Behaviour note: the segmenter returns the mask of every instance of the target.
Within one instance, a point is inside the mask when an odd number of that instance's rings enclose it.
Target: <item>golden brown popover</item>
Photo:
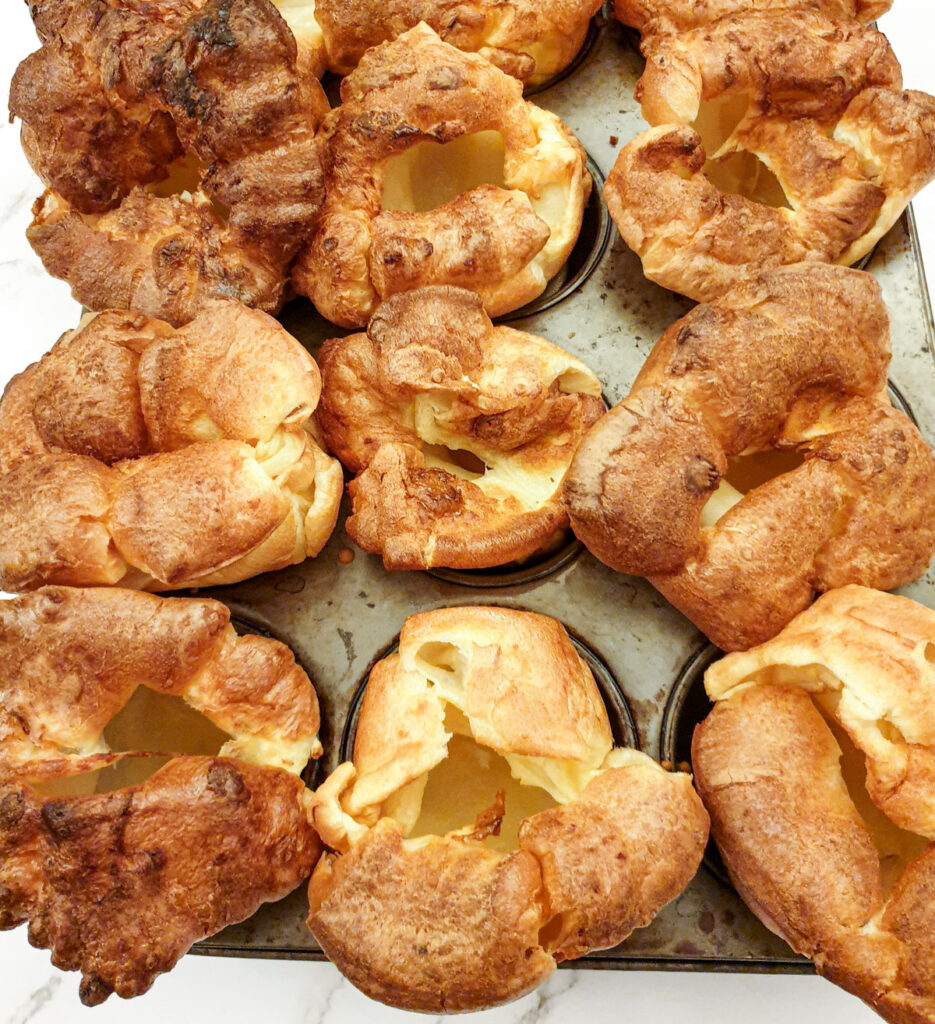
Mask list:
[[[655,127],[637,136],[621,151],[605,187],[605,199],[624,240],[640,256],[647,278],[699,301],[712,301],[741,279],[778,265],[807,260],[852,264],[865,256],[896,221],[914,194],[935,176],[935,98],[917,91],[902,91],[900,68],[883,34],[854,22],[839,25],[813,10],[735,14],[700,29],[648,39],[646,70],[637,87],[645,118]]]
[[[713,833],[736,888],[761,920],[799,952],[813,958],[819,972],[867,1002],[892,1024],[932,1024],[935,1014],[935,760],[935,612],[904,598],[850,585],[825,595],[769,642],[748,652],[729,655],[709,669],[704,682],[716,708],[694,733],[693,764],[699,789],[712,818]]]
[[[471,569],[501,565],[532,555],[569,524],[558,494],[566,469],[584,433],[604,411],[599,380],[583,363],[541,338],[491,323],[475,293],[446,286],[432,286],[392,297],[378,307],[365,332],[326,342],[319,355],[323,385],[316,416],[330,450],[357,476],[350,485],[353,511],[346,524],[347,534],[365,550],[382,554],[387,569],[417,569],[438,566]]]
[[[671,774],[636,749],[614,748],[609,720],[593,677],[560,624],[549,617],[500,608],[443,608],[411,616],[403,626],[398,650],[371,670],[357,728],[353,763],[341,764],[312,797],[313,821],[332,852],[321,860],[311,879],[309,926],[329,958],[367,995],[398,1007],[435,1013],[476,1009],[517,998],[544,980],[560,961],[617,944],[680,893],[698,867],[708,832],[707,818],[686,774]]]
[[[13,78],[10,111],[23,120],[22,140],[28,159],[49,189],[36,203],[28,238],[51,274],[67,279],[76,299],[93,309],[132,308],[178,325],[191,319],[205,301],[224,295],[272,312],[281,304],[291,261],[311,232],[322,199],[321,172],[313,135],[328,105],[318,81],[304,70],[294,37],[270,0],[181,0],[175,3],[108,3],[103,0],[64,0],[31,4],[42,48],[22,62]]]
[[[19,591],[50,583],[81,585],[107,584],[155,590],[229,583],[317,555],[334,527],[344,482],[340,464],[324,452],[308,428],[321,391],[318,368],[304,348],[269,316],[230,300],[214,300],[189,325],[178,329],[137,313],[113,310],[87,315],[76,330],[65,333],[49,353],[7,384],[0,406],[0,588]]]
[[[365,0],[273,0],[299,39],[307,38],[317,50],[319,66],[341,75],[351,73],[369,48],[395,38],[424,21],[446,42],[466,52],[476,52],[508,74],[534,86],[561,72],[577,55],[585,39],[589,22],[600,7],[600,0],[552,0],[548,5],[532,0]]]
[[[324,206],[314,238],[295,264],[294,284],[329,320],[347,327],[363,327],[380,301],[396,293],[431,284],[452,284],[478,292],[490,316],[501,315],[536,298],[564,263],[577,238],[591,181],[582,147],[557,116],[523,101],[521,84],[476,54],[461,53],[422,23],[391,42],[373,47],[341,85],[342,104],[325,118],[319,136],[325,188]]]
[[[662,334],[625,399],[594,425],[583,441],[565,478],[564,497],[574,531],[597,557],[618,570],[643,575],[724,650],[746,649],[775,635],[820,592],[854,582],[889,590],[923,574],[935,549],[935,456],[910,419],[889,404],[886,373],[889,360],[889,321],[878,284],[870,274],[829,265],[803,264],[776,269],[734,289],[717,303],[697,306]]]
[[[623,23],[637,29],[644,37],[660,34],[684,32],[703,27],[728,16],[754,11],[761,11],[775,14],[780,11],[793,10],[802,12],[817,11],[836,22],[859,21],[863,23],[872,22],[890,9],[893,0],[614,0],[614,16]]]
[[[308,793],[298,775],[310,757],[319,757],[319,711],[314,689],[286,646],[262,636],[236,636],[226,607],[212,600],[166,599],[128,590],[50,587],[0,604],[0,929],[28,922],[30,943],[50,949],[56,967],[82,971],[81,1000],[96,1005],[114,992],[125,998],[143,993],[197,941],[251,915],[261,904],[285,896],[305,878],[322,849],[304,808]]]

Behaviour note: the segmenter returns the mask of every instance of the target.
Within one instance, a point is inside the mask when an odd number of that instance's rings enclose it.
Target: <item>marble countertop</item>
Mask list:
[[[48,952],[29,947],[24,928],[0,934],[0,1024],[47,1024],[78,1020],[153,1024],[221,1021],[238,1024],[273,1018],[280,1024],[331,1024],[338,1021],[389,1022],[416,1017],[383,1007],[361,996],[330,964],[229,959],[187,956],[144,997],[126,1003],[114,997],[93,1011],[81,1007],[77,999],[78,975],[59,972],[50,965]],[[869,1024],[880,1019],[858,1001],[823,980],[813,977],[694,973],[627,972],[565,969],[557,972],[540,990],[510,1005],[472,1017],[483,1024],[506,1024],[573,1019],[586,1014],[590,1024],[624,1020],[662,1024],[786,1024],[794,1014],[797,1024]],[[0,348],[0,384],[34,360],[77,320],[78,310],[65,284],[48,277],[24,238],[31,204],[41,189],[21,154],[17,126],[0,125],[0,159],[5,187],[0,202],[0,300],[7,317],[6,341]],[[902,62],[906,86],[935,93],[935,66],[929,53],[935,34],[935,12],[925,0],[895,0],[896,8],[880,21]],[[7,3],[0,46],[0,81],[8,82],[17,62],[36,46],[25,4]],[[933,184],[914,204],[930,281],[935,287],[935,189]]]

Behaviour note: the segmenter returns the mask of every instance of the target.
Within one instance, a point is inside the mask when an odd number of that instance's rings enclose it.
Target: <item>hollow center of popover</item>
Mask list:
[[[426,467],[443,470],[461,479],[473,482],[486,494],[500,498],[512,495],[527,510],[537,509],[552,499],[564,476],[569,455],[562,456],[567,435],[559,434],[553,442],[557,455],[550,459],[544,438],[533,440],[530,445],[511,451],[500,449],[491,444],[484,444],[451,431],[443,424],[447,410],[444,399],[418,396],[407,412],[407,421],[418,436]],[[529,457],[530,448],[538,454]]]
[[[745,494],[771,479],[796,469],[804,463],[804,452],[794,449],[771,449],[730,458],[726,478],[729,483],[738,491]]]
[[[321,38],[322,32],[315,16],[315,3],[310,0],[273,0],[273,3],[298,41],[308,43],[316,42]]]
[[[702,510],[702,527],[712,526],[748,493],[768,481],[798,468],[804,463],[804,453],[797,449],[769,449],[758,452],[729,458],[727,473]]]
[[[422,449],[427,466],[443,469],[452,474],[462,479],[474,480],[485,475],[488,469],[487,464],[478,456],[469,450],[465,449],[454,449],[442,444],[425,444]]]
[[[715,153],[727,140],[745,117],[749,104],[748,96],[744,93],[728,91],[712,98],[703,100],[699,105],[697,115],[691,126],[700,136],[706,152],[709,156]]]
[[[872,801],[867,789],[867,758],[838,720],[843,702],[844,689],[840,679],[822,664],[792,665],[779,663],[768,666],[751,676],[750,680],[776,685],[798,687],[809,693],[813,703],[829,728],[841,751],[840,764],[841,775],[851,801],[867,828],[878,855],[884,896],[889,894],[908,863],[929,845],[929,840],[897,825]],[[872,722],[869,716],[863,726],[872,724],[884,738],[903,745],[905,740],[896,727],[884,717]],[[855,700],[852,695],[849,702],[853,711]],[[874,713],[867,708],[868,716]]]
[[[193,755],[215,755],[230,737],[202,714],[186,703],[182,697],[164,694],[140,685],[121,710],[115,715],[104,729],[103,738],[112,751],[154,750]]]
[[[498,791],[503,791],[504,811],[498,835],[490,835],[483,842],[489,848],[506,853],[518,848],[518,828],[524,818],[556,805],[556,801],[544,790],[536,786],[523,785],[512,776],[509,764],[503,757],[473,740],[467,718],[451,705],[447,705],[445,719],[446,730],[453,733],[448,745],[448,756],[428,773],[419,816],[408,836],[441,835],[475,824],[478,815],[495,805]]]
[[[716,159],[707,159],[704,171],[710,182],[723,193],[739,195],[765,206],[790,209],[791,205],[778,178],[756,154],[741,150]]]
[[[517,849],[520,822],[546,809],[578,799],[586,787],[609,764],[612,745],[608,730],[581,742],[575,755],[548,756],[549,743],[538,744],[541,753],[517,753],[511,745],[529,743],[518,738],[527,724],[513,723],[502,730],[492,726],[498,715],[489,718],[477,710],[474,716],[468,714],[466,680],[470,662],[465,644],[441,639],[422,642],[409,665],[425,676],[426,700],[438,699],[444,716],[445,745],[431,768],[399,787],[383,801],[381,813],[398,821],[407,837],[440,836],[456,833],[502,853]],[[565,708],[565,699],[560,692],[554,696]]]
[[[195,153],[188,153],[171,162],[167,167],[165,177],[147,186],[146,191],[157,198],[165,199],[177,196],[190,203],[193,194],[200,192],[206,168]],[[226,222],[229,216],[229,209],[213,196],[208,195],[212,206],[220,221]]]
[[[32,784],[41,795],[51,796],[85,795],[92,793],[104,793],[143,782],[176,755],[215,756],[230,738],[203,715],[188,705],[182,697],[163,694],[140,685],[124,706],[111,720],[103,731],[102,738],[109,751],[160,751],[158,756],[127,757],[112,765],[98,770]]]
[[[159,198],[165,198],[186,193],[193,193],[198,190],[205,173],[205,169],[195,153],[188,153],[169,164],[166,169],[166,177],[148,186],[147,191]]]
[[[896,826],[873,802],[866,789],[866,758],[863,752],[855,745],[846,732],[827,712],[820,699],[817,703],[842,752],[841,763],[842,776],[854,806],[868,828],[879,856],[884,896],[888,896],[899,877],[909,862],[929,845],[929,840]]]
[[[718,151],[730,137],[747,113],[748,97],[741,93],[726,93],[700,104],[698,115],[692,125],[701,137],[707,156],[704,172],[711,183],[723,193],[741,195],[756,202],[775,208],[790,207],[786,194],[778,178],[756,154],[746,151],[733,152],[717,157]]]
[[[504,187],[504,169],[505,147],[502,135],[493,129],[463,136],[448,143],[429,141],[420,142],[390,160],[385,167],[381,205],[383,210],[422,212],[433,210],[475,187],[486,184]]]

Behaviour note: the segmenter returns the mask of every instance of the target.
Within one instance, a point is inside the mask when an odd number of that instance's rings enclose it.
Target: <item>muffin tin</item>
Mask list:
[[[324,755],[315,772],[319,780],[348,755],[361,691],[373,664],[390,651],[405,618],[415,612],[448,605],[495,604],[550,614],[564,623],[594,664],[619,742],[632,742],[656,758],[680,761],[688,758],[692,728],[708,711],[702,680],[704,667],[720,653],[644,580],[616,573],[598,562],[572,538],[544,559],[500,570],[387,573],[378,558],[354,548],[342,529],[349,507],[345,496],[337,529],[323,552],[313,560],[230,587],[203,591],[227,604],[246,627],[266,632],[290,645],[314,681],[321,701]],[[660,333],[691,307],[691,303],[646,281],[638,260],[616,236],[600,197],[598,180],[572,268],[541,299],[507,318],[514,327],[541,335],[588,363],[600,377],[608,403],[622,399]],[[682,895],[622,945],[572,963],[592,967],[812,972],[813,967],[760,924],[728,884],[714,852]],[[588,47],[571,73],[536,95],[535,102],[559,114],[588,149],[596,176],[610,170],[620,146],[645,127],[632,93],[643,66],[631,34],[610,19],[599,19]],[[926,438],[935,439],[935,331],[910,211],[879,244],[867,267],[881,283],[893,325],[892,398],[915,419]],[[323,956],[305,925],[307,902],[304,886],[294,894],[194,947],[203,954],[319,959]],[[323,320],[304,299],[287,305],[279,319],[313,352],[326,337],[346,333]],[[931,572],[900,592],[935,607],[935,574]]]

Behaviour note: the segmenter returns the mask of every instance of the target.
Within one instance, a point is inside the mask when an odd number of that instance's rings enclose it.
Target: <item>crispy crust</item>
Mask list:
[[[56,967],[82,971],[81,1000],[87,1005],[97,1005],[114,992],[125,999],[147,991],[157,975],[171,969],[193,943],[251,915],[261,905],[283,897],[305,878],[320,854],[320,844],[300,805],[301,781],[285,772],[218,758],[176,758],[142,784],[116,792],[75,799],[42,799],[27,787],[0,785],[0,926],[8,928],[28,920],[31,944],[51,949]]]
[[[890,329],[878,286],[868,274],[809,263],[773,271],[737,288],[716,305],[700,305],[662,334],[627,398],[591,428],[566,475],[564,498],[575,532],[599,558],[618,570],[644,575],[724,650],[745,649],[774,635],[818,593],[850,582],[891,589],[923,573],[935,548],[935,525],[929,511],[935,498],[935,457],[907,416],[890,407],[885,391]],[[798,448],[805,463],[754,488],[715,521],[702,524],[702,511],[727,473],[730,457],[771,449]]]
[[[757,114],[773,112],[791,117],[812,117],[824,122],[833,122],[863,89],[872,87],[901,88],[901,69],[884,35],[872,28],[854,23],[838,23],[812,10],[767,11],[738,13],[701,28],[648,40],[646,69],[637,87],[637,97],[650,124],[690,124],[696,117],[701,103],[732,91],[745,94]]]
[[[421,22],[428,24],[444,41],[461,50],[480,54],[504,72],[531,84],[537,84],[563,70],[573,59],[583,43],[589,21],[601,7],[597,0],[560,0],[545,6],[532,0],[513,0],[509,4],[492,3],[481,0],[465,3],[460,0],[397,0],[376,4],[369,0],[317,0],[314,17],[320,22],[329,69],[339,74],[348,74],[357,66],[367,49],[398,36]]]
[[[477,55],[462,53],[442,41],[422,23],[391,42],[372,48],[341,85],[342,105],[326,117],[319,134],[326,196],[316,235],[296,263],[293,278],[298,291],[309,296],[327,318],[346,327],[363,327],[381,299],[427,284],[454,284],[476,290],[491,316],[508,312],[538,296],[566,259],[576,240],[590,184],[583,149],[558,118],[523,101],[520,84]],[[381,209],[388,162],[422,141],[444,143],[489,129],[500,132],[505,143],[504,188],[480,184],[428,213]],[[564,200],[556,206],[554,190],[560,189]]]
[[[254,636],[236,637],[226,607],[208,599],[166,599],[117,588],[83,589],[48,587],[0,604],[1,648],[4,684],[1,724],[0,776],[21,780],[62,777],[112,764],[123,755],[99,751],[102,730],[140,685],[162,693],[180,696],[233,737],[223,751],[260,764],[283,766],[297,774],[321,750],[316,737],[320,713],[313,688],[286,648],[274,640]]]
[[[0,661],[3,683],[0,718],[0,927],[9,928],[28,920],[32,944],[51,948],[56,966],[82,972],[81,998],[88,1005],[103,1001],[113,991],[126,998],[146,991],[158,974],[171,968],[192,943],[252,914],[261,903],[283,897],[304,878],[320,853],[320,842],[307,821],[298,776],[308,759],[320,755],[318,703],[308,678],[282,644],[260,636],[236,637],[226,607],[212,600],[165,599],[120,589],[82,590],[52,587],[0,604]],[[104,728],[140,685],[182,698],[231,737],[216,757],[176,756],[143,783],[110,792],[73,797],[45,797],[30,784],[98,769],[147,751],[109,752],[101,739]]]
[[[935,649],[935,613],[903,598],[853,586],[830,592],[794,620],[777,638],[749,652],[730,655],[710,668],[705,681],[716,707],[694,735],[693,760],[698,787],[712,820],[712,830],[738,891],[761,919],[799,951],[813,958],[820,972],[864,1000],[893,1024],[924,1024],[935,1017],[935,978],[932,974],[932,928],[935,917],[935,846],[929,845],[907,863],[888,896],[882,886],[881,859],[869,829],[848,792],[839,762],[842,752],[812,697],[866,755],[868,796],[897,826],[933,838],[933,777],[925,761],[935,743],[930,710],[935,671],[925,653]],[[880,777],[895,768],[901,776],[896,788],[880,787]]]
[[[871,836],[851,800],[839,769],[840,747],[806,693],[785,687],[766,685],[751,688],[735,698],[719,703],[696,731],[692,751],[697,786],[711,817],[712,830],[740,894],[761,919],[799,951],[807,942],[814,948],[833,942],[844,930],[860,928],[883,907],[879,860]],[[767,856],[763,857],[763,828],[768,819],[777,839]]]
[[[339,464],[323,453],[306,427],[320,395],[317,365],[300,345],[267,316],[226,300],[213,302],[189,326],[176,331],[162,321],[114,310],[86,318],[76,331],[66,333],[45,357],[10,382],[0,403],[0,522],[7,538],[0,566],[0,581],[7,590],[31,589],[48,582],[83,585],[121,583],[141,588],[170,589],[189,585],[231,582],[318,554],[335,524],[343,480]]]
[[[661,908],[677,897],[695,874],[699,861],[699,844],[707,838],[709,821],[687,774],[664,774],[648,759],[604,771],[586,786],[578,801],[530,816],[520,825],[520,849],[532,853],[539,862],[550,917],[560,920],[546,947],[556,960],[574,959],[593,951],[618,945],[635,929],[649,924]]]
[[[312,227],[321,203],[321,175],[313,135],[328,105],[318,82],[304,70],[292,33],[269,0],[195,0],[173,5],[109,5],[98,0],[68,0],[53,19],[42,7],[34,13],[43,46],[19,66],[11,90],[11,111],[23,121],[23,145],[29,160],[50,189],[37,203],[28,237],[51,273],[69,280],[76,298],[92,308],[131,307],[178,324],[189,321],[206,301],[225,295],[273,311],[281,304],[289,264]],[[182,156],[188,161],[184,181],[164,181]]]
[[[388,569],[413,569],[441,565],[467,569],[493,566],[528,557],[568,525],[558,495],[561,480],[584,431],[603,413],[599,381],[586,366],[542,339],[491,323],[476,294],[437,285],[390,298],[377,309],[365,333],[325,342],[320,354],[324,390],[316,415],[329,447],[356,476],[350,485],[352,511],[346,531],[364,550],[381,553]],[[463,470],[456,462],[460,450],[487,467],[483,472]]]
[[[435,1013],[477,1009],[517,998],[538,985],[554,971],[556,963],[538,943],[540,872],[534,857],[521,851],[504,857],[476,845],[438,840],[408,846],[398,823],[383,817],[348,854],[323,859],[313,875],[309,893],[310,910],[309,925],[326,954],[354,985],[371,997],[397,1007]]]
[[[935,613],[909,600],[850,585],[828,593],[789,624],[774,640],[746,653],[724,659],[711,669],[705,681],[712,699],[726,699],[755,679],[777,676],[776,665],[798,668],[819,664],[823,670],[797,674],[811,693],[833,695],[834,715],[867,758],[867,788],[873,800],[898,826],[935,840]]]
[[[700,301],[712,301],[742,279],[780,265],[806,260],[852,264],[867,254],[896,221],[914,194],[935,176],[935,98],[919,92],[901,91],[901,72],[883,35],[854,23],[839,25],[810,10],[733,14],[708,26],[678,34],[649,37],[647,67],[638,89],[646,119],[655,127],[632,140],[621,152],[605,185],[605,199],[626,243],[641,257],[648,278]],[[777,178],[788,203],[780,206],[723,191],[708,175],[721,173],[722,162],[751,153]],[[747,101],[734,127],[723,126],[708,151],[692,125],[703,103],[729,96]]]
[[[626,242],[641,258],[646,276],[660,284],[701,301],[713,301],[742,279],[775,267],[805,260],[851,264],[865,256],[896,221],[914,194],[935,175],[935,99],[923,93],[868,89],[854,100],[829,139],[816,122],[763,117],[736,131],[726,152],[754,152],[774,171],[797,209],[775,208],[738,195],[721,193],[703,172],[707,155],[698,134],[689,127],[661,126],[642,133],[622,150],[604,188],[608,208]]]
[[[774,13],[780,10],[817,11],[836,22],[857,20],[864,23],[872,22],[886,12],[892,6],[892,0],[615,0],[614,13],[616,18],[625,24],[635,28],[643,35],[685,32],[708,25],[725,17],[754,10]]]
[[[686,774],[671,775],[639,751],[613,749],[610,728],[595,682],[560,624],[546,617],[502,608],[446,608],[413,616],[403,625],[398,652],[374,666],[357,727],[354,763],[339,766],[312,797],[312,817],[325,842],[338,852],[321,861],[310,882],[310,927],[331,959],[362,991],[391,1005],[433,1012],[478,1009],[516,998],[548,977],[557,962],[618,943],[681,892],[698,866],[709,828],[706,815]],[[408,791],[447,754],[444,708],[447,702],[462,710],[476,741],[504,755],[517,779],[549,790],[560,806],[527,817],[519,826],[519,849],[504,855],[482,846],[489,821],[445,835],[404,839],[406,825],[393,818],[393,798]],[[498,829],[502,801],[490,811]]]

